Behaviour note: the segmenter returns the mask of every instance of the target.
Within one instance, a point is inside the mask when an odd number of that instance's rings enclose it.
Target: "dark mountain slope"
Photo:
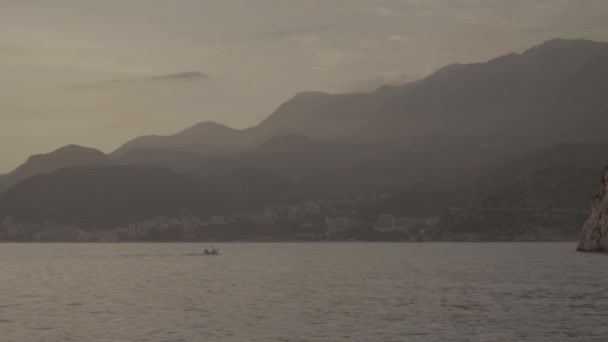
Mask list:
[[[603,132],[603,128],[608,126],[608,98],[604,96],[608,80],[608,43],[579,40],[563,40],[555,39],[544,43],[521,54],[509,54],[483,63],[452,65],[441,69],[425,79],[398,87],[383,87],[372,93],[348,94],[330,94],[315,92],[301,93],[283,104],[265,120],[255,127],[240,131],[216,124],[204,123],[173,136],[165,137],[152,136],[138,138],[124,145],[115,154],[120,154],[132,148],[145,146],[194,152],[207,154],[243,151],[259,145],[276,135],[300,134],[318,141],[336,141],[352,143],[379,144],[396,143],[429,137],[470,141],[479,145],[502,146],[503,151],[509,153],[519,152],[563,142],[608,142],[608,137]]]
[[[485,63],[449,66],[422,80],[394,91],[390,99],[384,99],[379,118],[373,118],[365,130],[372,135],[384,134],[390,136],[403,135],[405,127],[412,134],[442,133],[452,135],[486,138],[490,142],[506,141],[512,144],[523,141],[527,144],[547,144],[562,141],[606,141],[605,137],[590,137],[579,129],[582,125],[593,130],[598,123],[608,124],[608,117],[604,115],[602,120],[598,121],[601,113],[606,113],[608,100],[595,97],[591,103],[588,94],[601,93],[608,81],[605,71],[608,67],[608,44],[588,41],[552,40],[523,53],[506,55]],[[584,91],[572,92],[565,89],[584,89]],[[571,94],[564,98],[565,93]]]
[[[265,170],[257,169],[251,167],[245,168],[234,167],[221,170],[216,170],[197,173],[189,174],[190,177],[198,181],[205,189],[214,194],[224,202],[226,211],[254,210],[263,208],[269,205],[281,205],[295,203],[307,198],[306,191],[296,183]]]
[[[126,143],[110,155],[115,156],[120,156],[130,150],[144,147],[171,150],[177,150],[201,153],[220,153],[233,152],[241,149],[245,147],[251,142],[251,138],[243,131],[236,130],[223,125],[212,122],[203,122],[182,131],[176,134],[167,136],[150,135],[136,138]]]
[[[40,154],[29,157],[27,161],[10,173],[0,177],[0,191],[5,189],[25,178],[35,175],[54,171],[65,167],[78,165],[97,164],[107,161],[107,156],[102,152],[95,149],[73,145],[69,145],[46,154]]]
[[[159,216],[179,217],[186,214],[204,214],[210,212],[219,199],[212,199],[210,194],[206,195],[195,181],[171,171],[156,167],[124,166],[78,166],[59,170],[52,173],[42,174],[28,178],[7,190],[0,198],[3,210],[10,211],[11,215],[17,218],[32,220],[36,219],[41,220],[50,219],[68,223],[78,223],[84,226],[99,226],[123,223]]]
[[[131,149],[124,151],[126,152],[108,160],[107,164],[114,165],[129,165],[152,166],[158,166],[170,169],[179,172],[190,172],[210,167],[215,158],[209,156],[205,156],[197,153],[191,152],[151,147],[138,147]]]
[[[523,153],[509,155],[468,170],[464,173],[458,173],[448,178],[448,182],[452,184],[458,192],[467,193],[474,195],[492,188],[500,186],[510,181],[514,178],[558,165],[562,165],[585,169],[591,169],[600,170],[608,161],[608,143],[563,143]]]
[[[492,208],[544,208],[548,209],[565,208],[588,209],[590,200],[596,187],[598,168],[586,169],[563,165],[557,165],[537,171],[518,176],[501,186],[484,192],[480,199],[480,206]]]
[[[391,197],[383,205],[386,212],[400,213],[405,216],[425,217],[438,215],[448,207],[469,208],[519,206],[530,207],[535,206],[525,198],[541,198],[545,201],[543,207],[547,208],[554,206],[586,209],[588,205],[589,191],[594,188],[595,179],[592,175],[599,172],[608,161],[608,144],[578,143],[568,143],[511,155],[491,161],[476,167],[458,171],[458,167],[445,169],[433,179],[392,191]],[[563,181],[564,186],[545,186],[551,179]]]
[[[107,228],[158,217],[208,217],[212,215],[223,215],[241,210],[250,210],[268,205],[289,203],[303,198],[299,188],[291,182],[266,171],[253,169],[228,169],[181,174],[164,168],[153,166],[109,165],[71,167],[27,178],[0,195],[0,217],[12,217],[21,222],[41,222],[51,220],[84,228]]]

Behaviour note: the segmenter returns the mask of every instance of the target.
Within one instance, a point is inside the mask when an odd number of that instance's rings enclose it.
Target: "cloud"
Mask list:
[[[129,78],[115,79],[111,82],[118,83],[137,83],[144,82],[142,83],[155,82],[161,83],[166,82],[170,83],[177,82],[197,82],[209,78],[208,74],[198,71],[186,71],[182,72],[166,74],[134,78]]]
[[[210,75],[199,71],[185,71],[183,72],[155,75],[140,77],[118,78],[107,81],[89,84],[78,84],[65,86],[64,89],[68,91],[81,91],[103,89],[118,85],[134,85],[157,84],[173,84],[196,83],[208,79]]]

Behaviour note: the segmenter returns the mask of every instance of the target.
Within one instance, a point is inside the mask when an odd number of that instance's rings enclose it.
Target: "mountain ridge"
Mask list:
[[[71,144],[59,148],[48,153],[32,155],[27,160],[12,171],[4,175],[0,175],[0,191],[1,191],[22,180],[35,175],[54,171],[65,167],[86,164],[96,164],[104,162],[108,160],[108,156],[97,149]]]
[[[392,87],[388,92],[383,86],[372,92],[333,94],[315,91],[300,92],[285,102],[257,125],[246,129],[236,130],[220,124],[200,123],[169,137],[151,136],[139,137],[125,144],[111,155],[116,155],[133,146],[165,147],[207,154],[236,152],[263,142],[276,135],[295,133],[321,140],[392,141],[406,137],[412,138],[432,134],[450,134],[460,136],[487,136],[494,141],[506,137],[514,143],[526,141],[532,146],[548,145],[557,141],[580,140],[585,133],[581,127],[590,127],[594,141],[608,141],[595,127],[606,122],[601,116],[607,103],[600,97],[608,70],[608,43],[585,40],[552,39],[519,53],[511,53],[478,63],[447,65],[425,78],[400,86]],[[586,108],[585,116],[579,117],[577,125],[571,125],[572,118],[576,117],[575,108],[563,104],[563,97]]]

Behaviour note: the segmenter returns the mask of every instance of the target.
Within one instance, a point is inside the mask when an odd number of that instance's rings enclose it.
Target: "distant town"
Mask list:
[[[430,240],[440,220],[436,217],[420,218],[399,217],[391,213],[387,213],[372,217],[363,213],[361,208],[385,198],[387,194],[376,192],[368,194],[331,200],[309,201],[292,205],[268,206],[262,209],[238,212],[204,218],[198,217],[162,217],[131,223],[124,226],[93,230],[80,228],[77,224],[68,225],[48,220],[42,223],[18,222],[11,217],[3,219],[0,223],[0,241],[68,241],[91,242],[144,241],[332,241],[421,241]]]

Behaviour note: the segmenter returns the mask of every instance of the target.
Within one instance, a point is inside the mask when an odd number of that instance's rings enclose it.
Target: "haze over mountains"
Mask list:
[[[77,165],[90,164],[98,164],[107,161],[108,157],[102,152],[98,150],[74,145],[69,145],[47,154],[40,154],[31,156],[26,162],[18,167],[13,171],[5,175],[0,178],[0,190],[3,190],[12,185],[24,179],[38,174],[51,172],[65,167]]]
[[[585,208],[585,194],[595,186],[591,176],[608,160],[608,96],[608,43],[556,39],[544,43],[521,54],[509,54],[483,63],[450,65],[421,80],[400,86],[385,86],[372,93],[336,94],[305,92],[296,95],[255,127],[239,131],[217,123],[203,122],[171,136],[142,136],[127,142],[109,155],[88,148],[69,146],[45,155],[34,156],[11,173],[0,177],[0,207],[4,216],[48,218],[67,222],[82,216],[94,226],[127,223],[156,216],[216,215],[266,206],[373,192],[386,192],[392,195],[367,214],[371,216],[388,211],[412,217],[438,216],[449,207],[508,207]],[[556,177],[572,187],[552,187],[542,179]],[[427,198],[416,203],[416,198]]]
[[[298,94],[283,104],[256,127],[239,131],[214,123],[202,123],[170,137],[141,137],[127,143],[113,154],[118,154],[135,147],[147,146],[187,150],[202,153],[241,149],[253,143],[259,144],[273,136],[286,133],[299,133],[314,139],[381,142],[394,141],[398,142],[434,135],[469,139],[473,138],[490,143],[516,142],[522,139],[538,144],[573,141],[606,141],[601,125],[608,122],[605,113],[607,100],[604,95],[605,80],[608,76],[608,44],[582,40],[556,40],[546,42],[523,53],[501,56],[486,63],[450,65],[419,81],[397,87],[383,87],[372,93],[350,94],[329,94],[317,92],[306,92]]]

